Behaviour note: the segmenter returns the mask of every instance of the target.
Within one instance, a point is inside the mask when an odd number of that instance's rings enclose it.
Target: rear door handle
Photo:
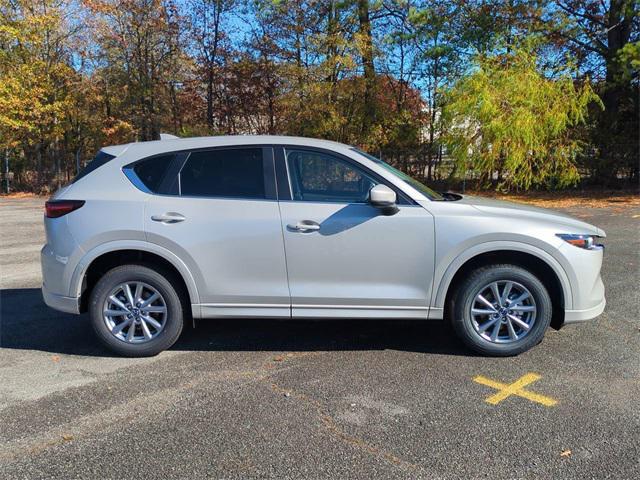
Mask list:
[[[306,232],[319,231],[321,227],[317,222],[309,220],[303,220],[294,225],[292,224],[287,225],[287,228],[292,231],[302,232]]]
[[[159,215],[155,215],[151,216],[151,220],[162,223],[169,224],[178,223],[187,220],[185,216],[179,213],[173,212],[169,212]]]

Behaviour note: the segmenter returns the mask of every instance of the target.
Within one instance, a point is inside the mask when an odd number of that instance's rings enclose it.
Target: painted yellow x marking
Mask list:
[[[515,395],[543,405],[549,407],[556,405],[558,403],[555,399],[523,389],[528,385],[540,379],[540,375],[533,373],[529,373],[524,375],[514,382],[510,384],[505,384],[480,375],[473,378],[474,382],[497,389],[498,392],[486,398],[485,401],[490,404],[495,405],[499,403],[512,395]]]

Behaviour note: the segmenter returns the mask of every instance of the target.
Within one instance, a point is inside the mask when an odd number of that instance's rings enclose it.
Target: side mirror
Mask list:
[[[396,193],[392,189],[387,186],[383,184],[378,184],[371,189],[369,195],[369,203],[374,206],[383,208],[387,208],[394,207],[396,203],[397,199]]]

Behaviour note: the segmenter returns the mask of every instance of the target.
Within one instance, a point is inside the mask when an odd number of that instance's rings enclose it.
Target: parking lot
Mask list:
[[[86,317],[62,314],[46,308],[40,296],[39,249],[44,242],[41,199],[0,199],[0,478],[166,478],[191,477],[242,478],[594,478],[631,479],[640,476],[640,227],[640,208],[614,204],[601,208],[572,208],[565,210],[607,230],[604,275],[608,304],[603,316],[587,324],[548,331],[543,343],[516,358],[482,358],[467,351],[440,322],[394,321],[316,321],[228,320],[199,322],[196,329],[188,329],[171,350],[151,359],[114,358],[96,342]]]

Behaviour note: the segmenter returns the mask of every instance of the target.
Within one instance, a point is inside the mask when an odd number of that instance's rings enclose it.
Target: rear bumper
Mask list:
[[[577,323],[590,320],[595,318],[601,314],[605,310],[606,301],[603,297],[601,303],[591,308],[583,310],[565,310],[564,324]]]
[[[56,310],[68,313],[76,314],[80,313],[79,303],[79,298],[75,297],[69,297],[56,294],[49,292],[43,284],[42,291],[43,298],[46,305]]]

